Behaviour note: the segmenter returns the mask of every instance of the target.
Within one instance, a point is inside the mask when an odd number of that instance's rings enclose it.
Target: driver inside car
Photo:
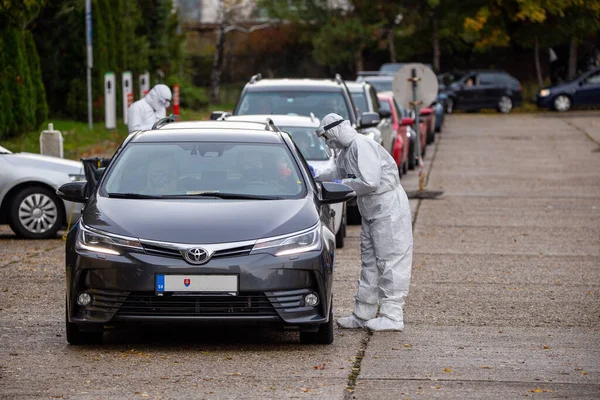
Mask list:
[[[177,189],[178,167],[176,160],[171,156],[163,156],[157,155],[150,160],[148,164],[148,170],[146,187],[142,192],[148,194],[161,195],[176,194]]]

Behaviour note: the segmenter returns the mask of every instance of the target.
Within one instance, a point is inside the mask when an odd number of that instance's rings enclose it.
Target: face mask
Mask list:
[[[167,108],[170,106],[170,102],[168,100],[164,99],[160,99],[159,102],[162,107]]]

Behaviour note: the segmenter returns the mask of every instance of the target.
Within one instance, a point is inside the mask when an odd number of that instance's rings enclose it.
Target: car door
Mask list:
[[[501,74],[489,72],[479,74],[478,86],[481,92],[480,97],[480,103],[482,108],[492,108],[496,107],[500,99],[507,92],[507,86]]]
[[[479,105],[481,96],[482,96],[481,89],[477,84],[478,78],[478,74],[473,73],[466,76],[462,79],[456,92],[457,102],[457,106],[462,109],[472,109],[480,107]]]
[[[576,90],[573,96],[574,100],[574,104],[579,105],[600,105],[600,70],[597,70],[581,80],[579,83],[579,86]]]

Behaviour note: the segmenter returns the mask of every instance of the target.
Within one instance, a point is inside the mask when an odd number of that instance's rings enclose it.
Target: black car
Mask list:
[[[348,186],[334,183],[315,183],[307,165],[288,134],[280,132],[273,124],[208,121],[177,128],[177,123],[169,124],[168,128],[134,133],[121,145],[89,198],[85,198],[85,182],[64,184],[57,192],[62,199],[86,203],[82,217],[68,235],[66,246],[66,330],[68,343],[79,344],[101,341],[104,327],[126,323],[157,323],[254,324],[297,327],[303,343],[331,343],[333,339],[332,280],[335,250],[334,222],[329,204],[350,200],[355,194]]]
[[[461,109],[471,111],[475,111],[485,108],[495,108],[498,112],[505,113],[510,113],[513,108],[522,104],[522,87],[519,81],[507,73],[502,71],[488,70],[481,71],[472,71],[464,73],[461,77],[450,84],[443,92],[449,97],[446,101],[446,112],[451,113],[457,109]]]
[[[538,107],[554,109],[561,112],[568,111],[571,107],[578,106],[600,106],[600,68],[596,68],[585,73],[570,82],[543,89],[538,92],[536,100]]]

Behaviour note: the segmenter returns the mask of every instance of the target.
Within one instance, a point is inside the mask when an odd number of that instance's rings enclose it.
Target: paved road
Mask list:
[[[406,332],[369,334],[362,331],[337,331],[332,346],[301,346],[295,333],[238,330],[213,332],[202,329],[118,332],[110,333],[102,346],[72,347],[66,344],[63,329],[64,309],[63,242],[59,240],[29,242],[16,240],[6,229],[0,229],[0,398],[179,398],[320,398],[324,399],[479,398],[600,398],[600,153],[593,152],[598,146],[585,133],[589,113],[561,119],[552,114],[504,116],[498,115],[453,115],[436,146],[428,148],[428,187],[445,191],[443,199],[412,202],[415,221],[415,252],[411,290],[406,309]],[[359,227],[350,227],[346,248],[337,254],[335,283],[336,317],[350,311],[359,270],[358,245]],[[417,187],[416,173],[402,181],[409,190]]]

